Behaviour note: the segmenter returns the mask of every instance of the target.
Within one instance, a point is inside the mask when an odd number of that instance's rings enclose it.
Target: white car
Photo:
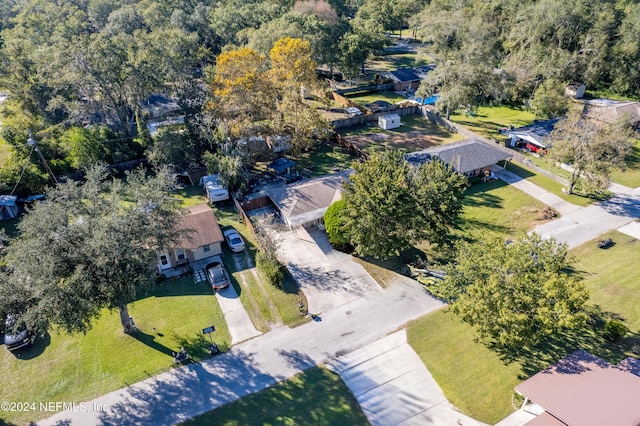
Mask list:
[[[223,235],[229,248],[235,253],[241,252],[245,250],[245,245],[243,240],[239,233],[234,229],[230,229],[225,231],[224,231]]]

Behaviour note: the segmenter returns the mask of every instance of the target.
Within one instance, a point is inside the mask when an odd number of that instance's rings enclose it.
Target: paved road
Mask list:
[[[618,195],[604,202],[594,204],[563,216],[558,219],[536,227],[534,231],[544,237],[554,237],[557,241],[566,243],[570,249],[592,240],[606,232],[620,228],[633,222],[640,217],[640,187],[626,193]]]
[[[458,412],[448,401],[437,383],[414,350],[407,342],[405,330],[401,330],[329,363],[328,367],[339,374],[357,399],[363,411],[373,426],[412,425],[480,425],[483,424]]]
[[[171,425],[207,411],[286,379],[311,366],[338,358],[384,337],[410,321],[441,307],[441,303],[428,295],[420,285],[402,280],[389,286],[381,294],[376,292],[351,301],[325,313],[315,321],[293,329],[282,327],[233,347],[229,352],[199,363],[178,368],[87,402],[84,409],[62,412],[38,424],[44,425],[118,425],[129,424],[152,425]],[[109,407],[101,411],[94,407]]]
[[[309,312],[316,314],[326,312],[343,304],[361,297],[367,294],[381,294],[382,290],[360,264],[356,263],[350,255],[334,250],[328,241],[326,232],[315,229],[309,230],[302,228],[297,230],[282,233],[283,240],[280,242],[279,255],[302,289],[307,299]]]

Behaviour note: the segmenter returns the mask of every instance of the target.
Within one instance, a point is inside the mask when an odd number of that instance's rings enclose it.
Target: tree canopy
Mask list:
[[[354,173],[346,184],[343,195],[344,209],[341,216],[344,221],[343,228],[347,238],[359,254],[385,258],[395,255],[417,243],[426,239],[433,243],[444,243],[462,208],[463,193],[467,186],[467,179],[439,161],[433,161],[413,169],[405,162],[403,154],[397,151],[387,151],[373,155],[368,161],[361,163],[354,163]]]
[[[584,324],[587,316],[582,309],[589,296],[580,278],[567,272],[569,264],[566,245],[557,244],[554,240],[544,240],[535,233],[529,236],[524,235],[506,245],[502,239],[481,240],[475,243],[461,242],[457,247],[457,253],[453,262],[447,267],[444,281],[434,286],[433,292],[451,302],[451,309],[458,318],[474,327],[479,338],[505,348],[514,348],[536,344],[542,337],[567,328],[579,327]]]
[[[46,202],[35,204],[17,225],[21,234],[10,242],[6,256],[9,275],[4,278],[12,292],[0,301],[3,312],[21,312],[21,318],[31,330],[43,332],[53,324],[69,332],[85,332],[91,328],[92,320],[103,308],[119,310],[125,329],[129,320],[127,305],[141,296],[154,282],[153,264],[157,259],[156,251],[176,241],[179,235],[176,224],[180,217],[180,211],[170,193],[172,178],[166,169],[148,178],[142,170],[128,174],[125,181],[110,179],[101,166],[89,169],[85,183],[69,182],[48,190]]]

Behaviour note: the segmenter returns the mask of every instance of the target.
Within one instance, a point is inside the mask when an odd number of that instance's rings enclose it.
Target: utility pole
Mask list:
[[[28,145],[33,147],[34,149],[38,154],[42,164],[47,172],[48,172],[55,184],[59,183],[57,179],[52,171],[43,155],[38,148],[37,144],[34,138],[33,137],[31,130],[29,130],[29,138],[27,142]]]

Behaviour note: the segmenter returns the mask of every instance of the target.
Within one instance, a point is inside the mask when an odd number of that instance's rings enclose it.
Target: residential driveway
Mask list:
[[[328,311],[343,304],[368,294],[381,294],[382,290],[361,265],[355,262],[351,256],[333,249],[330,244],[325,232],[314,228],[310,230],[303,228],[281,233],[283,238],[280,243],[279,256],[301,287],[307,299],[309,312],[316,314]]]
[[[556,220],[538,226],[534,231],[544,237],[554,237],[557,241],[566,243],[571,248],[592,240],[604,233],[627,225],[640,217],[640,187],[626,193],[618,195],[605,202],[594,204],[566,215]]]
[[[237,293],[234,287],[231,285],[227,288],[216,292],[216,297],[225,318],[232,339],[231,343],[235,344],[259,335],[263,333],[256,330],[249,316],[241,302]]]
[[[429,296],[422,286],[414,282],[398,280],[379,293],[368,294],[325,313],[317,320],[292,329],[282,327],[233,347],[230,351],[201,362],[186,365],[78,405],[78,409],[61,412],[39,423],[43,425],[63,424],[68,425],[172,425],[262,389],[317,364],[325,363],[348,354],[384,337],[411,321],[441,307],[442,303]],[[172,363],[169,356],[166,363]]]
[[[515,174],[499,166],[495,165],[491,168],[496,177],[517,188],[556,210],[563,216],[581,209],[581,207],[570,203],[530,182]]]
[[[401,330],[366,346],[330,362],[328,367],[339,374],[357,399],[366,416],[373,426],[412,425],[480,425],[483,424],[458,412],[446,399],[441,389],[419,357],[407,342],[405,330]]]

